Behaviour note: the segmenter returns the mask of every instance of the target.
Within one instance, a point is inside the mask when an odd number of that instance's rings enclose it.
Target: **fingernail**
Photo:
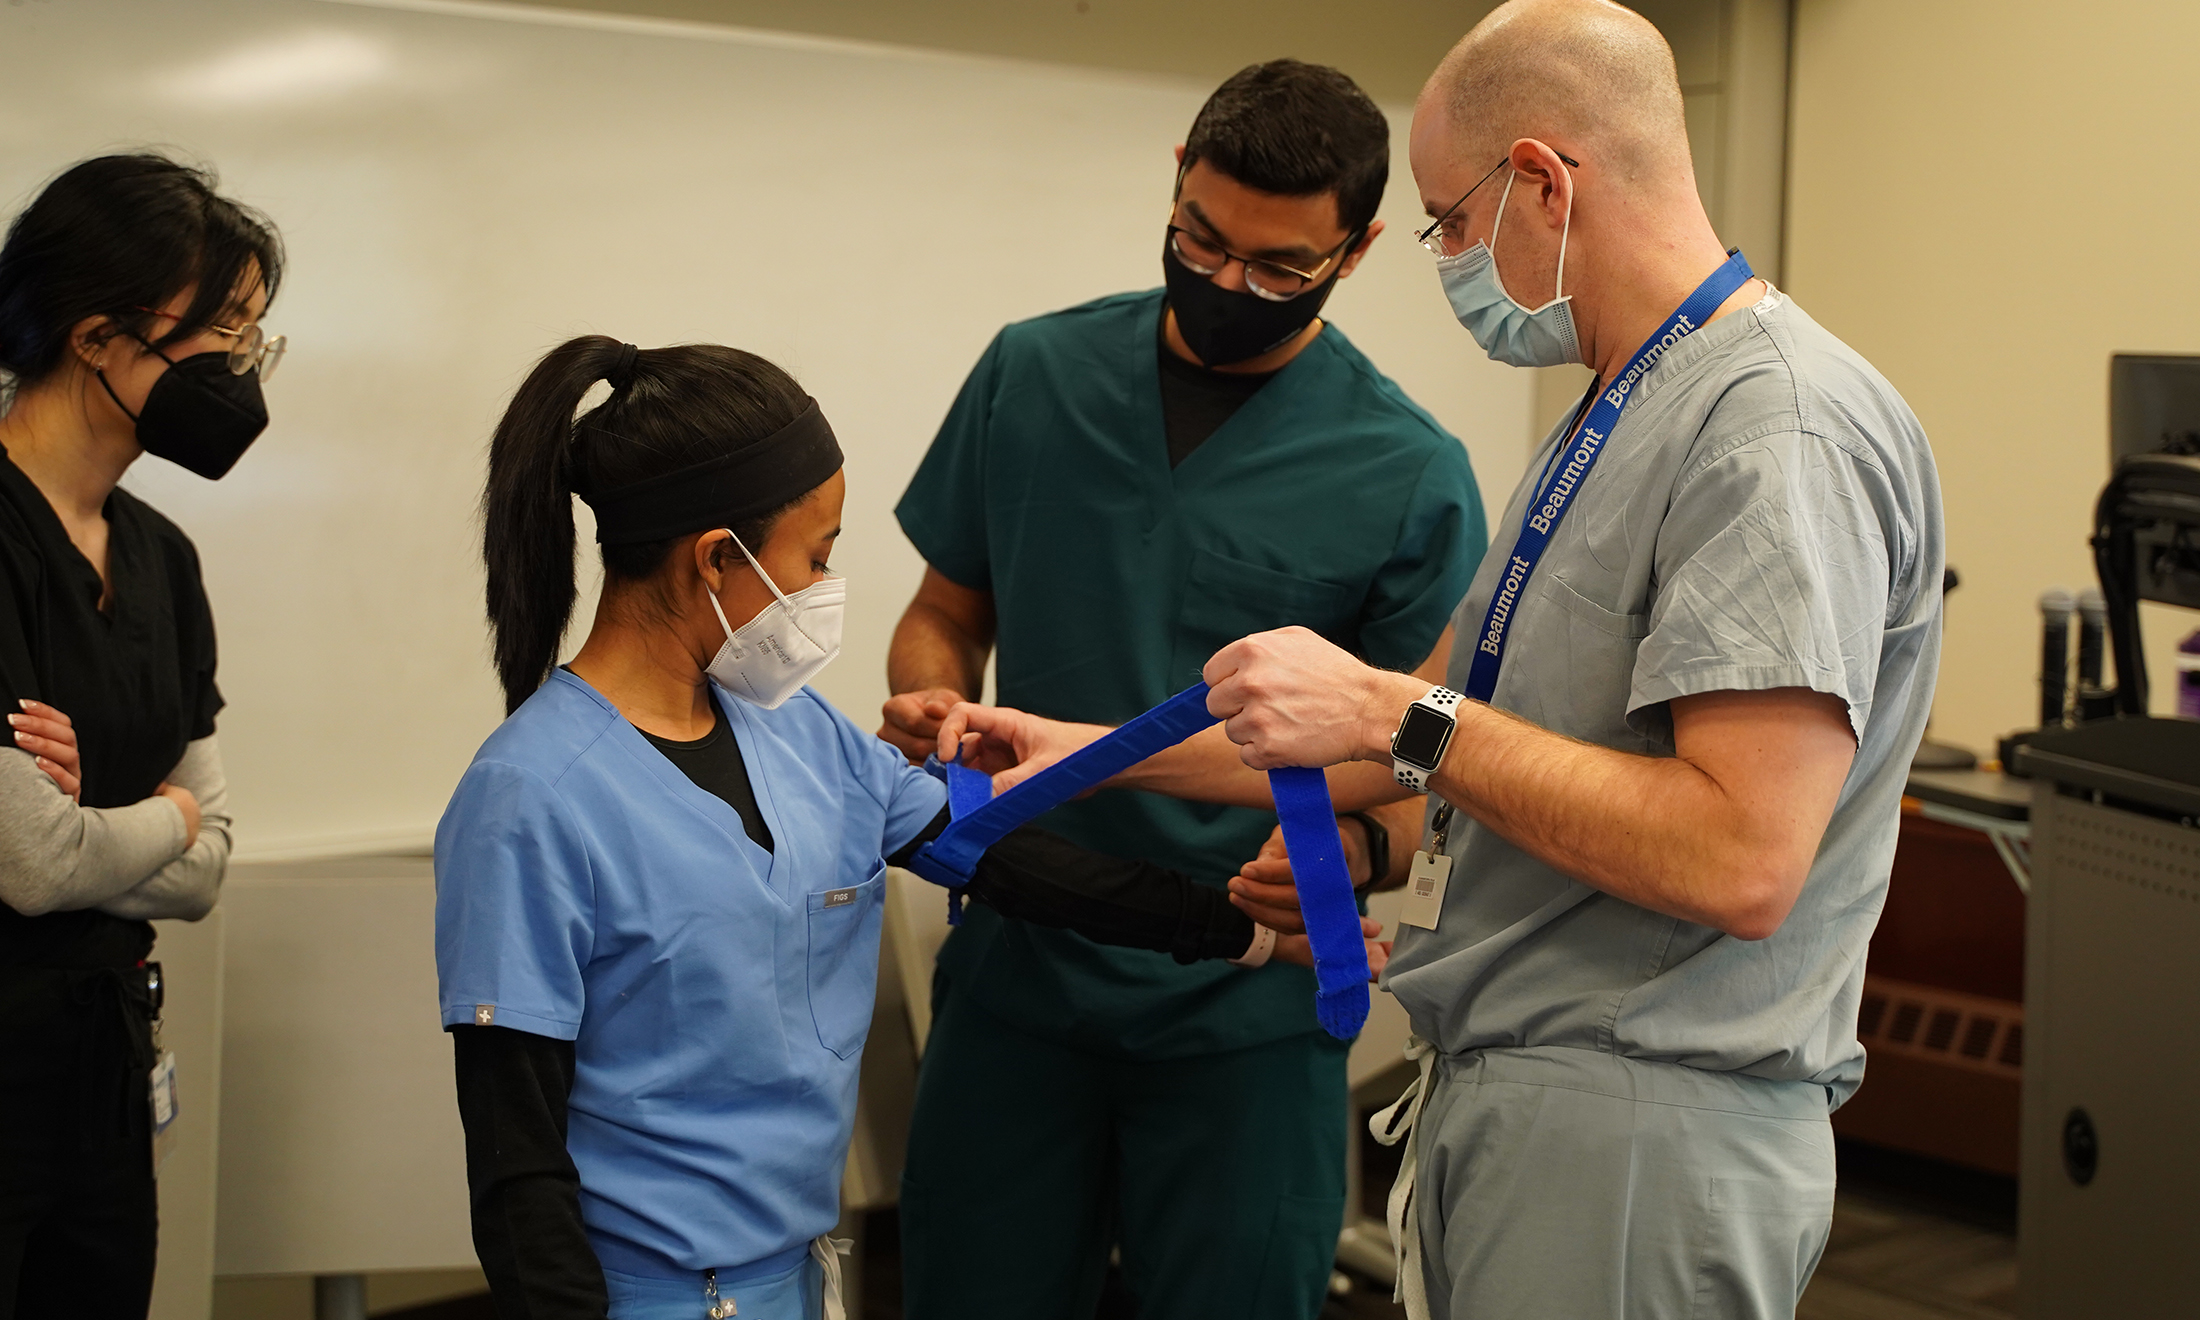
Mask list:
[[[17,730],[14,735],[15,740],[20,743],[29,742],[29,735]]]
[[[26,717],[19,715],[10,714],[7,718],[11,727],[21,727]]]
[[[19,706],[25,710],[31,710],[38,709],[41,704],[30,699],[19,699]]]

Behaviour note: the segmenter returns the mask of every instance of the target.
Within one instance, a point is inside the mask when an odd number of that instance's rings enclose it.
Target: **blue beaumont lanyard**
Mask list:
[[[1208,686],[1200,682],[996,797],[987,775],[962,765],[927,764],[948,786],[951,823],[911,857],[909,870],[950,890],[950,921],[959,920],[961,894],[984,851],[1017,827],[1217,722],[1207,709]],[[1270,781],[1314,958],[1317,983],[1316,1016],[1326,1031],[1343,1040],[1357,1035],[1369,1013],[1369,971],[1358,910],[1324,774],[1318,769],[1287,768],[1270,771]]]
[[[1467,698],[1488,703],[1494,691],[1521,593],[1604,448],[1631,393],[1663,356],[1702,325],[1724,302],[1754,276],[1746,258],[1737,249],[1650,336],[1622,373],[1596,395],[1570,444],[1548,462],[1543,480],[1525,513],[1522,525],[1476,641],[1465,689]]]

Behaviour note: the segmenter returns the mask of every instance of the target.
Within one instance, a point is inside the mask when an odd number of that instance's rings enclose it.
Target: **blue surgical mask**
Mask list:
[[[1536,309],[1525,308],[1508,294],[1499,274],[1493,247],[1479,241],[1464,252],[1437,260],[1440,281],[1457,318],[1493,361],[1524,367],[1574,364],[1582,361],[1568,296],[1563,293],[1564,262],[1570,227],[1570,198],[1558,260],[1553,299]],[[1514,176],[1509,173],[1490,243],[1495,244]]]

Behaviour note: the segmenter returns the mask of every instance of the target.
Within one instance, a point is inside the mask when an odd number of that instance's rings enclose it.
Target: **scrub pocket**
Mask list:
[[[1219,649],[1248,635],[1292,625],[1302,625],[1333,639],[1340,636],[1348,619],[1352,596],[1345,586],[1301,577],[1205,550],[1194,551],[1174,632],[1171,686],[1180,690],[1198,679],[1208,659]]]
[[[861,884],[807,895],[807,986],[814,1024],[822,1046],[844,1060],[854,1056],[863,1046],[874,1010],[884,896],[884,863],[880,860]]]
[[[1245,1314],[1265,1320],[1315,1320],[1326,1302],[1343,1214],[1343,1197],[1284,1195],[1277,1198],[1275,1214],[1252,1306]]]
[[[1528,593],[1526,620],[1537,630],[1535,654],[1543,661],[1534,690],[1541,700],[1535,710],[1521,709],[1523,717],[1566,730],[1568,734],[1636,754],[1653,754],[1655,738],[1630,722],[1621,702],[1608,701],[1595,711],[1583,709],[1581,693],[1625,693],[1631,691],[1639,649],[1650,631],[1650,615],[1620,613],[1606,608],[1576,590],[1562,575],[1539,572]],[[1512,639],[1511,647],[1520,649],[1528,639],[1525,633]]]
[[[1706,1320],[1765,1320],[1792,1315],[1829,1239],[1835,1190],[1832,1182],[1792,1183],[1771,1180],[1714,1178],[1698,1250],[1696,1293],[1691,1315]]]

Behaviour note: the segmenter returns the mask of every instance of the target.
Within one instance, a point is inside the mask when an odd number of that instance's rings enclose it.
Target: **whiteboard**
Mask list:
[[[219,166],[226,191],[266,210],[284,231],[292,266],[267,324],[293,345],[269,393],[272,427],[229,478],[210,484],[151,459],[127,480],[199,544],[221,637],[222,735],[243,857],[298,857],[424,847],[458,774],[502,713],[487,661],[476,512],[488,436],[510,392],[543,351],[573,334],[598,331],[648,346],[704,339],[744,347],[781,363],[820,400],[850,457],[846,530],[833,561],[852,589],[844,653],[818,686],[864,725],[876,722],[890,633],[922,570],[890,511],[967,371],[1000,325],[1112,292],[1157,285],[1172,153],[1210,87],[1175,80],[683,24],[488,5],[297,0],[75,0],[0,6],[0,198],[12,213],[68,162],[109,149],[157,143]],[[1329,303],[1334,321],[1467,445],[1494,515],[1525,463],[1531,376],[1486,362],[1450,317],[1427,258],[1407,235],[1417,214],[1398,107],[1388,233]],[[583,593],[593,567],[584,515]]]

